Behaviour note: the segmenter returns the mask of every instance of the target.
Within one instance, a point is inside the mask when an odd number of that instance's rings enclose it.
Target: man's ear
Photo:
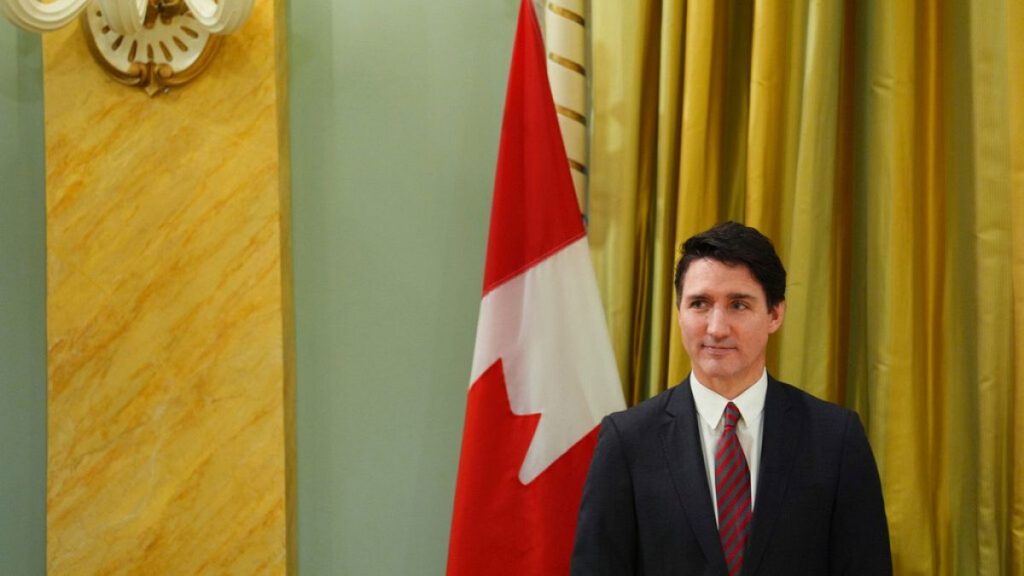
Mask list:
[[[770,317],[769,322],[769,334],[776,332],[782,325],[785,314],[786,302],[783,300],[778,303],[768,311]]]

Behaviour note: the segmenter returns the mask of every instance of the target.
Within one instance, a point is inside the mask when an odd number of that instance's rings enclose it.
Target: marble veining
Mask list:
[[[47,562],[49,574],[284,574],[289,567],[288,500],[291,375],[290,305],[284,283],[288,277],[286,183],[287,158],[282,158],[281,79],[275,4],[260,1],[244,28],[226,39],[213,65],[192,84],[154,99],[110,79],[92,61],[77,25],[44,37],[47,168],[48,413]]]

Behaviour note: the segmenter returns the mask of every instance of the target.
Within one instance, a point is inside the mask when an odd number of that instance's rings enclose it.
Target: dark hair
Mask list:
[[[676,266],[674,282],[676,291],[676,305],[679,305],[682,293],[682,284],[687,270],[693,261],[708,258],[730,265],[742,265],[748,268],[765,292],[768,310],[785,300],[786,272],[770,240],[756,229],[728,220],[690,238],[681,246],[681,254]]]

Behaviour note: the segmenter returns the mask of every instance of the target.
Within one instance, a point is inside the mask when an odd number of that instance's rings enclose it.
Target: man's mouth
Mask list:
[[[710,354],[715,355],[719,355],[726,354],[736,349],[732,346],[714,345],[703,345],[704,350]]]

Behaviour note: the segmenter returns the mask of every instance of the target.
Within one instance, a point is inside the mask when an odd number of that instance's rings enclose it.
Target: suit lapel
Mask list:
[[[667,417],[661,429],[661,439],[674,486],[690,525],[714,573],[726,573],[726,566],[717,529],[703,457],[703,451],[698,429],[696,410],[688,378],[675,388],[666,406]]]
[[[770,536],[783,505],[785,494],[801,432],[801,422],[795,413],[791,412],[788,391],[780,383],[769,376],[769,382],[765,402],[761,462],[750,540],[747,547],[742,573],[746,575],[754,574],[767,546]]]

